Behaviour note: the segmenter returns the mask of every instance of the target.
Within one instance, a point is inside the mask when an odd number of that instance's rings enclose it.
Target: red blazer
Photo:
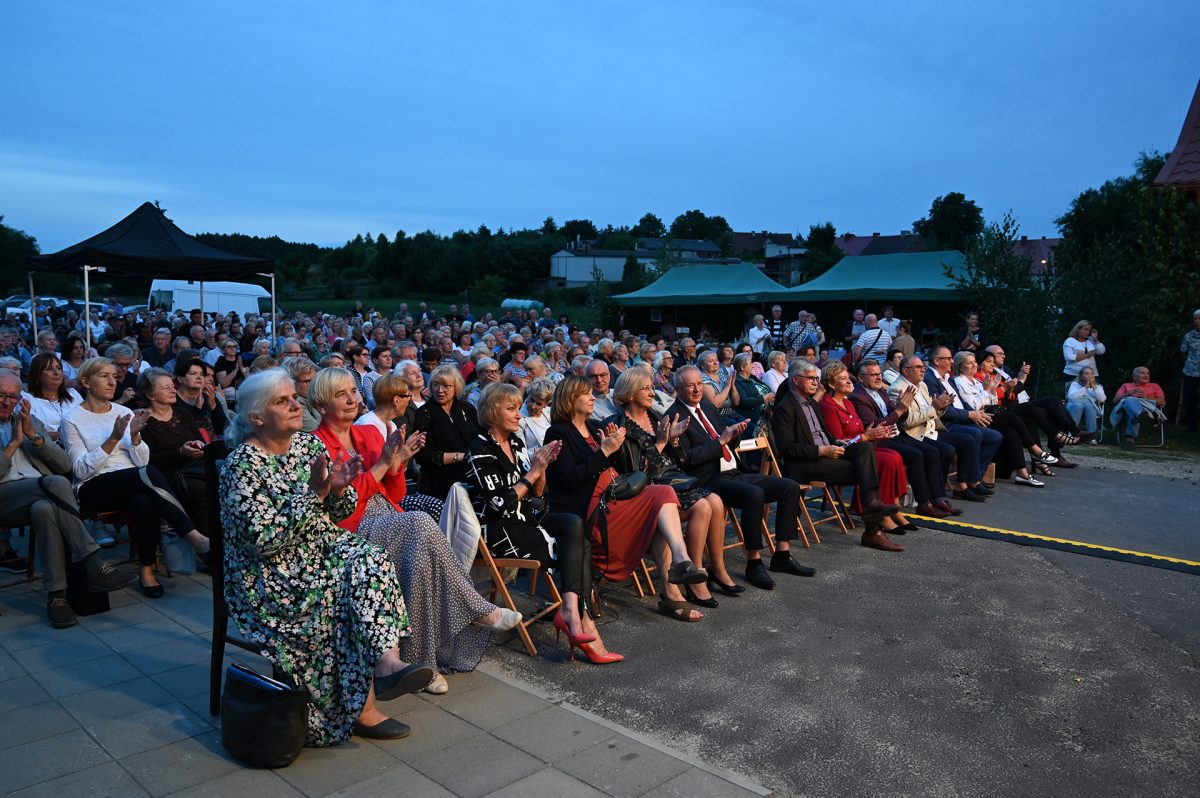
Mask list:
[[[848,440],[864,432],[864,426],[849,398],[844,399],[845,408],[838,406],[830,393],[826,393],[819,404],[820,409],[825,426],[836,440]]]
[[[369,499],[376,494],[382,495],[398,513],[402,511],[398,504],[406,497],[406,483],[403,471],[385,476],[381,484],[368,470],[379,461],[384,441],[378,429],[369,425],[357,425],[350,428],[351,439],[362,459],[363,471],[352,483],[357,495],[357,504],[353,514],[339,522],[338,526],[356,532]],[[323,422],[314,433],[324,444],[332,462],[351,456],[332,430]]]

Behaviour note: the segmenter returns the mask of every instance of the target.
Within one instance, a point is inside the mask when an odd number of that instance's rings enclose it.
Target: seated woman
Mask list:
[[[231,337],[222,344],[222,351],[214,365],[214,376],[218,389],[222,391],[227,402],[235,402],[237,389],[248,375],[248,365],[239,355],[239,344]]]
[[[653,361],[654,376],[653,381],[654,390],[663,392],[671,397],[675,397],[675,392],[672,375],[674,356],[668,349],[659,350],[654,356]]]
[[[637,469],[644,471],[654,483],[673,474],[683,474],[684,456],[678,440],[688,426],[688,420],[679,421],[666,418],[652,409],[655,399],[650,369],[636,366],[621,375],[614,389],[613,398],[619,409],[615,422],[626,430],[626,444],[611,459],[622,474]],[[729,575],[724,562],[725,506],[719,496],[698,486],[687,490],[675,489],[680,505],[680,520],[687,525],[686,539],[689,556],[693,563],[702,563],[707,548],[709,580],[706,585],[684,586],[689,601],[703,607],[715,608],[719,605],[708,590],[714,582],[729,596],[745,591]]]
[[[117,384],[116,370],[109,358],[97,357],[83,362],[78,373],[79,384],[87,391],[87,398],[64,416],[60,430],[62,440],[72,461],[80,509],[84,512],[128,511],[140,566],[140,590],[147,598],[161,598],[165,592],[154,573],[163,520],[201,555],[208,553],[209,541],[198,530],[172,491],[172,487],[161,471],[149,464],[149,447],[142,439],[142,432],[150,416],[150,410],[133,411],[112,402]]]
[[[1039,432],[1045,432],[1050,450],[1043,462],[1033,459],[1033,466],[1040,475],[1055,476],[1050,464],[1058,464],[1066,468],[1074,468],[1075,464],[1066,462],[1061,452],[1061,446],[1070,443],[1078,443],[1078,439],[1070,437],[1054,424],[1044,409],[1028,401],[1022,402],[1018,396],[1025,390],[1021,373],[1014,379],[1007,381],[999,370],[995,354],[987,349],[976,354],[979,371],[977,376],[989,395],[989,404],[997,405],[1020,420],[1040,452],[1040,441]]]
[[[821,377],[826,392],[818,405],[825,425],[835,441],[842,442],[859,437],[867,441],[886,441],[896,427],[882,425],[869,429],[865,428],[849,397],[855,388],[846,365],[839,361],[832,361],[822,370]],[[899,506],[899,501],[907,492],[908,476],[901,453],[896,450],[875,446],[875,458],[879,483],[879,498],[884,504]],[[901,535],[919,528],[898,511],[880,519],[882,532]],[[930,496],[917,496],[917,501],[928,504]],[[861,505],[859,492],[856,487],[854,498],[856,504]]]
[[[386,374],[374,381],[371,387],[375,409],[359,417],[353,424],[373,426],[380,434],[381,438],[385,439],[400,427],[405,427],[405,436],[414,434],[415,422],[415,412],[409,413],[413,395],[407,379],[398,374]],[[426,512],[436,521],[440,521],[445,501],[417,492],[405,494],[399,503],[402,510]],[[420,478],[413,462],[406,465],[405,479],[414,482]]]
[[[783,352],[776,350],[769,353],[766,360],[768,367],[764,375],[763,381],[772,394],[778,390],[779,386],[787,381],[788,377],[787,371],[788,367],[787,355]]]
[[[358,458],[363,471],[351,482],[358,497],[353,513],[337,522],[340,527],[358,533],[384,550],[394,564],[415,635],[400,641],[400,656],[406,660],[450,672],[469,672],[478,666],[494,629],[511,629],[521,618],[486,601],[474,588],[432,516],[422,511],[404,511],[401,506],[406,490],[404,468],[425,442],[423,434],[408,436],[397,428],[385,439],[373,425],[354,425],[360,401],[353,376],[343,369],[319,370],[309,390],[311,402],[322,412],[322,423],[314,434],[325,446],[331,463]],[[439,672],[433,674],[425,690],[438,695],[448,692],[448,685]]]
[[[889,386],[901,376],[901,363],[907,355],[902,349],[893,347],[888,350],[886,357],[882,375],[885,385]]]
[[[539,378],[532,381],[524,391],[525,400],[521,406],[520,430],[526,449],[532,450],[544,445],[544,436],[550,425],[549,405],[554,391],[554,383],[548,378]]]
[[[526,448],[518,432],[520,424],[520,391],[514,385],[501,383],[488,386],[480,397],[479,413],[485,429],[471,444],[469,482],[485,540],[494,556],[537,560],[548,571],[556,573],[561,584],[562,605],[552,621],[559,635],[567,635],[572,660],[577,646],[591,664],[605,664],[623,661],[623,655],[607,652],[586,606],[591,594],[592,568],[591,547],[580,516],[563,513],[549,513],[540,518],[532,500],[543,495],[546,485],[546,468],[559,454],[562,442],[552,442],[534,451]]]
[[[409,735],[410,727],[381,713],[375,703],[425,688],[434,674],[428,666],[404,664],[398,653],[398,643],[409,634],[409,622],[393,564],[378,547],[337,527],[333,520],[347,517],[355,510],[356,494],[351,484],[362,471],[357,457],[330,464],[321,442],[300,430],[302,416],[292,379],[280,368],[247,377],[239,393],[238,411],[227,436],[231,450],[220,475],[221,516],[224,533],[225,602],[238,629],[247,640],[264,647],[264,656],[309,689],[307,745],[324,746],[345,742],[352,733],[375,739],[393,739]]]
[[[203,459],[206,443],[193,417],[186,411],[180,410],[174,378],[164,368],[150,368],[138,377],[137,389],[149,412],[143,432],[143,438],[149,448],[150,464],[164,474],[190,517],[195,519],[203,534],[209,538],[212,532],[205,527],[208,517]]]
[[[46,435],[55,441],[59,440],[61,420],[66,413],[84,400],[74,388],[67,387],[62,361],[54,353],[39,353],[33,357],[29,365],[27,397],[30,403],[30,413],[42,423]]]
[[[317,365],[305,356],[288,358],[282,365],[296,385],[297,400],[301,405],[303,418],[302,431],[307,432],[314,432],[320,424],[321,418],[319,413],[313,408],[308,399],[308,390],[318,370]]]
[[[67,336],[62,347],[62,365],[67,384],[72,387],[76,386],[78,371],[88,356],[88,346],[84,335],[80,332],[72,331]]]
[[[1102,405],[1107,401],[1103,386],[1096,381],[1095,369],[1086,365],[1080,371],[1078,377],[1069,384],[1067,392],[1067,407],[1076,423],[1087,433],[1097,432]],[[1094,437],[1089,443],[1096,443]]]
[[[191,416],[198,430],[203,431],[208,440],[223,434],[227,424],[227,417],[224,408],[217,399],[215,386],[205,377],[212,367],[198,358],[178,358],[174,371],[177,394],[176,409]]]
[[[757,434],[758,425],[763,416],[765,409],[773,405],[776,397],[775,391],[771,390],[768,384],[753,374],[753,358],[750,353],[741,352],[733,360],[738,401],[735,408],[739,414],[750,421],[744,437],[750,438]]]
[[[967,411],[983,410],[991,416],[990,427],[1001,433],[1003,441],[995,459],[998,477],[1015,472],[1014,480],[1016,484],[1041,488],[1046,484],[1032,476],[1025,464],[1024,450],[1028,451],[1033,462],[1053,463],[1058,461],[1043,452],[1019,418],[995,404],[994,397],[977,377],[977,366],[975,353],[964,349],[954,356],[954,387]]]
[[[697,365],[700,370],[704,398],[713,404],[722,415],[729,416],[734,414],[734,406],[738,400],[733,374],[727,374],[721,370],[717,353],[711,350],[707,350],[697,355]]]
[[[660,612],[682,621],[701,621],[703,614],[687,607],[677,586],[684,584],[696,585],[707,581],[708,574],[691,562],[683,538],[678,509],[679,501],[673,489],[664,485],[648,485],[635,499],[608,502],[606,535],[597,522],[589,531],[593,539],[593,559],[598,570],[608,579],[621,582],[629,577],[649,549],[663,577],[664,594],[660,596]],[[594,408],[594,399],[588,379],[572,375],[559,384],[553,398],[552,423],[545,442],[562,441],[562,450],[547,470],[550,510],[592,519],[603,493],[617,475],[609,459],[623,445],[627,432],[612,422],[603,427],[589,418]]]
[[[479,431],[475,407],[464,400],[465,385],[457,367],[449,364],[435,367],[430,376],[431,398],[416,413],[416,431],[426,434],[425,446],[417,453],[416,459],[421,468],[418,488],[421,493],[444,501],[452,485],[467,478],[466,462],[467,450]]]

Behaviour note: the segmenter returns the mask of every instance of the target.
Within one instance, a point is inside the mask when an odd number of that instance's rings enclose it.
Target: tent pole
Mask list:
[[[271,335],[273,344],[278,335],[278,330],[276,318],[276,292],[275,271],[271,272],[271,310],[272,322]],[[272,349],[276,348],[272,345]]]
[[[204,323],[205,300],[204,281],[200,281],[200,308],[202,315],[202,326],[208,327]]]
[[[84,275],[84,279],[85,307],[84,311],[85,323],[85,330],[87,347],[90,349],[92,345],[91,338],[90,309],[90,283],[89,274],[91,267],[85,264],[83,267]]]
[[[36,348],[36,344],[38,332],[37,324],[38,324],[35,306],[33,300],[35,295],[32,275],[31,271],[28,276],[31,302],[31,316],[34,342]]]

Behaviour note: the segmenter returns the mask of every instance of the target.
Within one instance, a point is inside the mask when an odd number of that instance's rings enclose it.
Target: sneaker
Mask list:
[[[89,590],[99,592],[112,592],[128,586],[134,582],[137,578],[136,574],[121,571],[110,563],[106,561],[101,563],[96,571],[87,574],[86,579]]]
[[[28,561],[24,558],[19,556],[15,551],[10,550],[0,556],[0,570],[4,570],[13,573],[26,573],[28,569]]]
[[[64,596],[52,596],[48,599],[47,608],[47,614],[53,628],[67,628],[77,624],[77,617]]]

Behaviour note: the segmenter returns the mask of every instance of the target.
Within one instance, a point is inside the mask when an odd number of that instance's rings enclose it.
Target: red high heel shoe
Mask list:
[[[556,642],[560,642],[562,634],[566,635],[571,646],[593,642],[598,638],[593,634],[582,633],[578,635],[573,635],[570,631],[569,627],[560,612],[556,612],[553,618],[553,624],[556,629]]]
[[[601,653],[595,650],[591,644],[587,643],[571,643],[571,660],[574,661],[574,650],[577,646],[591,664],[607,664],[619,662],[624,660],[624,655],[612,653]]]

